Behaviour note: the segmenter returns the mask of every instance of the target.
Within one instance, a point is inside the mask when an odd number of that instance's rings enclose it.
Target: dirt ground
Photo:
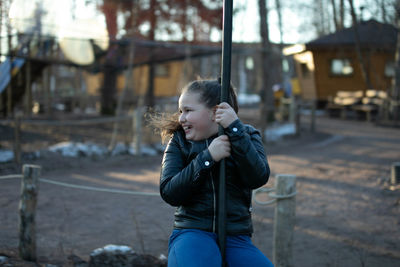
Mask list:
[[[296,217],[293,245],[294,266],[388,266],[400,266],[400,187],[389,186],[391,164],[400,161],[400,128],[379,127],[364,121],[332,119],[324,116],[317,117],[316,132],[312,134],[308,129],[308,116],[302,118],[304,128],[299,137],[291,137],[265,146],[272,173],[268,187],[273,187],[275,175],[283,173],[295,174],[297,178]],[[74,254],[85,260],[94,249],[110,244],[128,245],[138,252],[158,256],[162,254],[167,255],[168,239],[172,229],[174,208],[164,203],[159,196],[146,196],[85,190],[41,182],[36,217],[38,262],[67,266],[69,255]],[[28,161],[43,166],[41,178],[77,185],[143,192],[158,193],[158,182],[162,155],[141,157],[125,155],[104,159],[70,159],[52,155]],[[0,254],[17,258],[18,238],[18,206],[20,190],[20,179],[2,179],[0,184]],[[274,214],[274,205],[265,206],[253,203],[254,236],[252,241],[272,260],[272,249]],[[11,165],[3,164],[0,168],[0,176],[15,171]],[[31,266],[26,262],[18,266]]]

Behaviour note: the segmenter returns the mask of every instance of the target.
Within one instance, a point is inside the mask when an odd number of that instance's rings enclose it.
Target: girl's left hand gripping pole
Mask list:
[[[223,15],[223,33],[222,48],[221,87],[221,102],[228,102],[228,94],[230,85],[231,65],[232,31],[232,22],[233,0],[224,0]],[[226,238],[226,188],[225,165],[225,160],[221,160],[220,165],[219,185],[218,212],[218,242],[220,249],[223,261],[222,266],[225,266]],[[224,131],[222,126],[219,126],[219,135],[223,135]]]

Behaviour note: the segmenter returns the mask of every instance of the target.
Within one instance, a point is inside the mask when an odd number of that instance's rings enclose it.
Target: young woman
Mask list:
[[[160,181],[160,192],[163,199],[171,205],[177,207],[175,214],[174,229],[169,242],[168,266],[190,267],[195,266],[221,266],[222,258],[217,243],[217,210],[219,163],[221,159],[225,159],[226,165],[226,188],[227,200],[226,204],[227,212],[226,227],[227,231],[226,250],[226,262],[228,266],[274,266],[251,242],[251,235],[253,231],[251,217],[251,202],[252,190],[262,186],[268,181],[270,171],[259,132],[250,125],[244,125],[237,117],[238,107],[236,95],[231,86],[227,103],[219,103],[221,87],[218,80],[198,80],[190,83],[183,90],[179,100],[179,115],[167,120],[157,120],[163,137],[171,137],[164,153]],[[218,136],[218,128],[220,124],[224,129],[224,135]]]

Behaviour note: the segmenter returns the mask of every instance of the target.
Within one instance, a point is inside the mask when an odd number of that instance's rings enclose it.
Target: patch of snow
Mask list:
[[[129,146],[128,148],[125,144],[121,143],[117,143],[114,148],[112,152],[111,153],[112,156],[128,153],[129,151]]]
[[[92,250],[91,256],[96,256],[104,252],[113,253],[134,253],[134,251],[131,247],[122,245],[117,245],[109,244],[102,248],[98,248],[93,251]]]
[[[62,142],[57,144],[50,147],[49,148],[50,151],[59,153],[64,156],[68,157],[91,156],[101,156],[106,154],[107,152],[107,148],[92,143],[68,142]]]
[[[259,95],[255,94],[239,94],[238,97],[238,104],[241,105],[251,105],[260,103],[261,99]]]
[[[296,125],[293,123],[287,123],[285,124],[274,126],[273,127],[269,129],[267,128],[265,132],[265,135],[266,141],[273,141],[271,142],[277,141],[283,137],[283,136],[290,135],[294,135],[296,132]]]
[[[108,252],[117,251],[126,252],[133,251],[131,250],[133,249],[128,246],[120,245],[116,245],[110,244],[111,245],[106,245],[104,248],[105,251],[110,251]]]
[[[14,159],[14,155],[13,151],[0,149],[0,162],[3,163],[11,161]]]

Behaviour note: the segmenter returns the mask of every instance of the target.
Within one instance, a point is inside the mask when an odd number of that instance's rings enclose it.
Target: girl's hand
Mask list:
[[[238,119],[238,117],[234,110],[233,109],[228,103],[224,102],[223,102],[216,106],[215,119],[215,121],[220,124],[223,128],[227,128],[231,123]]]
[[[221,135],[213,140],[209,146],[208,149],[211,155],[211,156],[215,162],[218,162],[222,159],[230,156],[230,151],[231,149],[229,140],[227,135]]]

